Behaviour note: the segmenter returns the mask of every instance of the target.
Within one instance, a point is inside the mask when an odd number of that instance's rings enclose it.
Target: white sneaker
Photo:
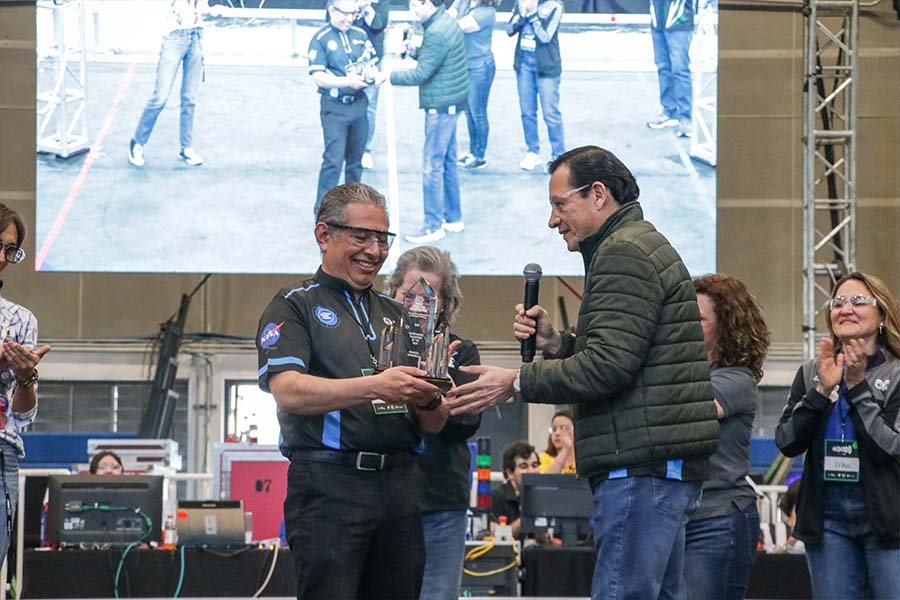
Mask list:
[[[201,156],[195,152],[192,148],[183,148],[180,153],[180,156],[185,162],[188,166],[197,166],[202,165],[204,161]]]
[[[463,231],[465,226],[463,221],[462,220],[455,222],[443,222],[441,228],[449,232],[456,233]]]
[[[372,155],[368,152],[364,152],[361,159],[361,165],[363,169],[374,169],[374,163]]]
[[[128,161],[133,165],[137,167],[143,167],[145,163],[143,156],[143,146],[132,139],[130,142],[129,148]]]
[[[538,154],[531,152],[527,152],[523,159],[521,161],[519,165],[521,169],[526,170],[532,170],[541,164],[542,161],[540,156]]]
[[[405,240],[412,243],[426,243],[439,240],[445,237],[446,233],[443,228],[439,228],[433,231],[424,227],[422,227],[404,236]]]
[[[654,120],[647,122],[647,126],[652,129],[661,129],[669,127],[674,127],[678,125],[678,120],[673,118],[668,117],[665,113],[661,113],[663,114],[658,115]]]

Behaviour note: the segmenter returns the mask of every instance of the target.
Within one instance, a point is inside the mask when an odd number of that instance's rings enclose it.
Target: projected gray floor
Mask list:
[[[320,262],[312,234],[312,210],[322,147],[317,94],[304,66],[208,65],[198,104],[194,146],[207,162],[199,167],[188,167],[178,159],[178,82],[145,150],[146,167],[136,170],[125,159],[129,140],[154,83],[155,63],[88,62],[88,111],[91,135],[96,136],[105,120],[110,124],[90,169],[85,168],[86,155],[64,160],[41,154],[38,158],[37,248],[44,248],[43,270],[290,273],[310,273]],[[566,71],[562,76],[561,99],[568,148],[591,143],[610,148],[632,169],[638,180],[645,213],[672,241],[694,274],[715,270],[715,170],[689,158],[689,140],[676,138],[672,130],[652,131],[644,123],[658,112],[656,73],[647,71]],[[485,170],[460,173],[465,232],[449,235],[434,245],[450,250],[464,274],[518,274],[526,262],[539,261],[547,274],[581,274],[580,257],[568,253],[559,235],[548,228],[547,175],[518,169],[524,151],[514,73],[507,68],[497,71],[489,106],[491,129]],[[402,234],[419,225],[422,218],[421,165],[423,122],[415,88],[392,88],[397,139],[399,220],[390,227]],[[375,169],[364,172],[364,181],[387,193],[386,103],[382,97],[374,145]],[[460,153],[467,149],[466,127],[460,119]],[[540,123],[544,158],[550,157],[545,128]],[[398,238],[395,253],[411,246]],[[117,93],[122,93],[119,107],[112,106]]]

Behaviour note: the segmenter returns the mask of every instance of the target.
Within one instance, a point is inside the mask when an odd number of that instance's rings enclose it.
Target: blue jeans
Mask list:
[[[564,133],[562,117],[559,107],[560,101],[559,87],[561,77],[538,77],[537,63],[531,52],[521,52],[520,68],[516,74],[520,109],[525,141],[529,152],[540,154],[540,144],[537,121],[538,99],[539,99],[544,121],[547,127],[553,158],[565,152]]]
[[[593,519],[597,561],[592,582],[592,600],[647,599],[683,600],[686,596],[682,576],[684,557],[685,525],[698,504],[701,487],[700,482],[689,482],[651,477],[627,477],[604,481],[593,489],[594,501]]]
[[[426,560],[422,587],[419,600],[458,600],[465,550],[465,538],[467,527],[466,510],[422,512]]]
[[[822,544],[817,546],[806,544],[806,554],[811,578],[813,595],[817,600],[828,599],[854,600],[859,599],[895,600],[900,599],[900,549],[883,549],[878,546],[873,533],[863,490],[861,484],[835,483],[825,483],[822,494],[824,538]]]
[[[692,29],[669,31],[651,29],[655,61],[658,71],[661,104],[664,113],[671,118],[690,121],[692,114],[692,84],[689,51],[693,34]]]
[[[368,99],[367,115],[368,133],[366,138],[365,149],[365,153],[371,153],[371,148],[373,137],[374,137],[377,111],[377,105],[380,86],[370,85],[363,89]]]
[[[458,113],[452,114],[426,110],[425,121],[425,139],[423,151],[423,169],[424,227],[433,231],[440,228],[443,220],[456,223],[462,219],[461,212],[457,160],[457,125]]]
[[[739,509],[733,502],[727,515],[689,521],[686,527],[684,573],[688,596],[692,600],[743,600],[745,595],[758,543],[760,531],[760,519],[755,502],[751,502],[745,509]]]
[[[15,523],[16,517],[16,510],[18,503],[18,453],[13,445],[0,441],[0,450],[3,456],[2,484],[3,489],[0,493],[0,564],[10,548],[10,532],[7,526],[6,496],[8,495],[11,508],[10,522]]]
[[[470,85],[470,92],[468,98],[467,122],[469,137],[469,152],[479,159],[484,159],[487,145],[489,130],[489,123],[487,109],[490,92],[495,75],[496,69],[494,61],[492,57],[479,65],[469,65],[468,70]]]
[[[180,143],[182,148],[191,147],[195,108],[197,93],[203,74],[202,28],[176,30],[166,35],[162,39],[154,91],[141,116],[134,135],[134,140],[144,146],[149,139],[159,115],[165,106],[173,86],[180,65],[182,65],[180,130]]]

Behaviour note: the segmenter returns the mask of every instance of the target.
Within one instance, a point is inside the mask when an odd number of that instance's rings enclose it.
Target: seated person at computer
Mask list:
[[[803,542],[796,539],[792,535],[796,522],[796,504],[801,480],[797,479],[789,485],[787,490],[779,502],[779,507],[782,513],[782,520],[787,528],[787,539],[784,548],[776,548],[776,551],[782,551],[790,553],[804,553],[804,546]]]
[[[548,439],[547,449],[539,454],[540,466],[540,474],[572,474],[576,473],[574,446],[574,420],[568,412],[560,411],[554,415],[551,424]]]
[[[519,537],[520,522],[520,496],[522,476],[527,473],[539,473],[540,462],[534,447],[526,442],[522,441],[517,441],[508,446],[503,453],[502,466],[505,483],[492,491],[490,515],[492,532],[500,516],[505,516],[511,528],[514,537]]]
[[[104,475],[120,475],[124,473],[124,469],[123,464],[120,458],[115,452],[109,451],[101,451],[94,456],[90,462],[89,471],[91,474]]]

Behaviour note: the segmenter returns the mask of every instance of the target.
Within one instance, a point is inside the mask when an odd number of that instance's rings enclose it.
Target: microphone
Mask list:
[[[524,295],[524,307],[526,311],[532,307],[538,304],[539,288],[539,282],[542,275],[542,270],[539,264],[530,263],[523,269],[523,274],[525,278]],[[532,362],[534,358],[536,349],[536,334],[532,334],[529,338],[521,341],[521,356],[523,362]]]

